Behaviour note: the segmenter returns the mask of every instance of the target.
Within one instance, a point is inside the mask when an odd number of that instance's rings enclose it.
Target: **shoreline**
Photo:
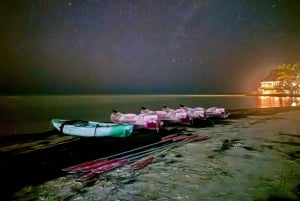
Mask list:
[[[300,97],[300,93],[299,95],[294,95],[280,94],[246,94],[246,96],[259,96],[274,97],[288,97],[286,98],[291,97]]]
[[[229,119],[236,118],[241,118],[246,117],[250,115],[254,115],[256,114],[260,115],[274,114],[287,111],[296,110],[300,110],[300,106],[287,106],[283,107],[269,107],[255,108],[235,109],[230,109],[226,110],[232,114],[229,117]],[[0,148],[1,146],[1,141],[4,141],[1,139],[6,139],[11,138],[11,139],[15,138],[17,141],[19,137],[20,138],[28,138],[25,136],[31,136],[33,137],[37,135],[43,135],[46,133],[51,132],[51,130],[42,130],[38,132],[14,133],[0,133]],[[51,129],[54,130],[56,129]]]

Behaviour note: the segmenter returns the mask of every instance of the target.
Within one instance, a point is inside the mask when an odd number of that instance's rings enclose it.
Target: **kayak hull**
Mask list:
[[[91,121],[73,120],[56,119],[52,119],[51,122],[54,127],[61,132],[65,134],[70,135],[85,137],[127,137],[131,135],[133,131],[133,125],[127,124],[126,124],[104,123]]]

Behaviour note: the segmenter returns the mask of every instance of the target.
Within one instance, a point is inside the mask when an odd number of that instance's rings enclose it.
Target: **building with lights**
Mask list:
[[[269,72],[269,73],[260,83],[260,87],[258,89],[258,94],[267,95],[272,95],[279,94],[279,93],[276,89],[276,85],[279,85],[280,83],[281,82],[277,80],[279,71],[278,69],[274,69]]]
[[[284,83],[283,82],[278,80],[279,75],[280,71],[279,69],[274,69],[269,72],[269,73],[260,83],[260,85],[256,92],[256,94],[261,95],[291,95],[290,92],[290,90],[284,89],[283,91],[279,91],[278,89],[280,85],[284,87]],[[297,85],[296,81],[293,85],[294,90],[293,91],[293,95],[298,96],[300,95],[300,84]]]

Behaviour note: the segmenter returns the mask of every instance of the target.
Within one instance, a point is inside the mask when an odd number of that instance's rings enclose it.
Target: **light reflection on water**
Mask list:
[[[257,99],[257,108],[262,108],[277,107],[281,107],[296,106],[300,106],[300,97],[282,97],[264,96],[258,96]]]

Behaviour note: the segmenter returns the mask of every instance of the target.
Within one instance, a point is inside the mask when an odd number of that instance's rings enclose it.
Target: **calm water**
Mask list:
[[[214,106],[223,107],[229,110],[234,109],[273,107],[296,106],[300,106],[300,98],[259,97],[255,97],[240,95],[79,95],[72,96],[4,96],[0,97],[0,135],[7,135],[23,133],[32,133],[46,131],[50,129],[50,120],[54,118],[91,120],[98,121],[109,121],[109,116],[113,107],[125,113],[139,113],[139,107],[144,106],[154,110],[159,110],[164,103],[170,107],[177,108],[180,103],[192,107],[201,106],[206,108]]]

